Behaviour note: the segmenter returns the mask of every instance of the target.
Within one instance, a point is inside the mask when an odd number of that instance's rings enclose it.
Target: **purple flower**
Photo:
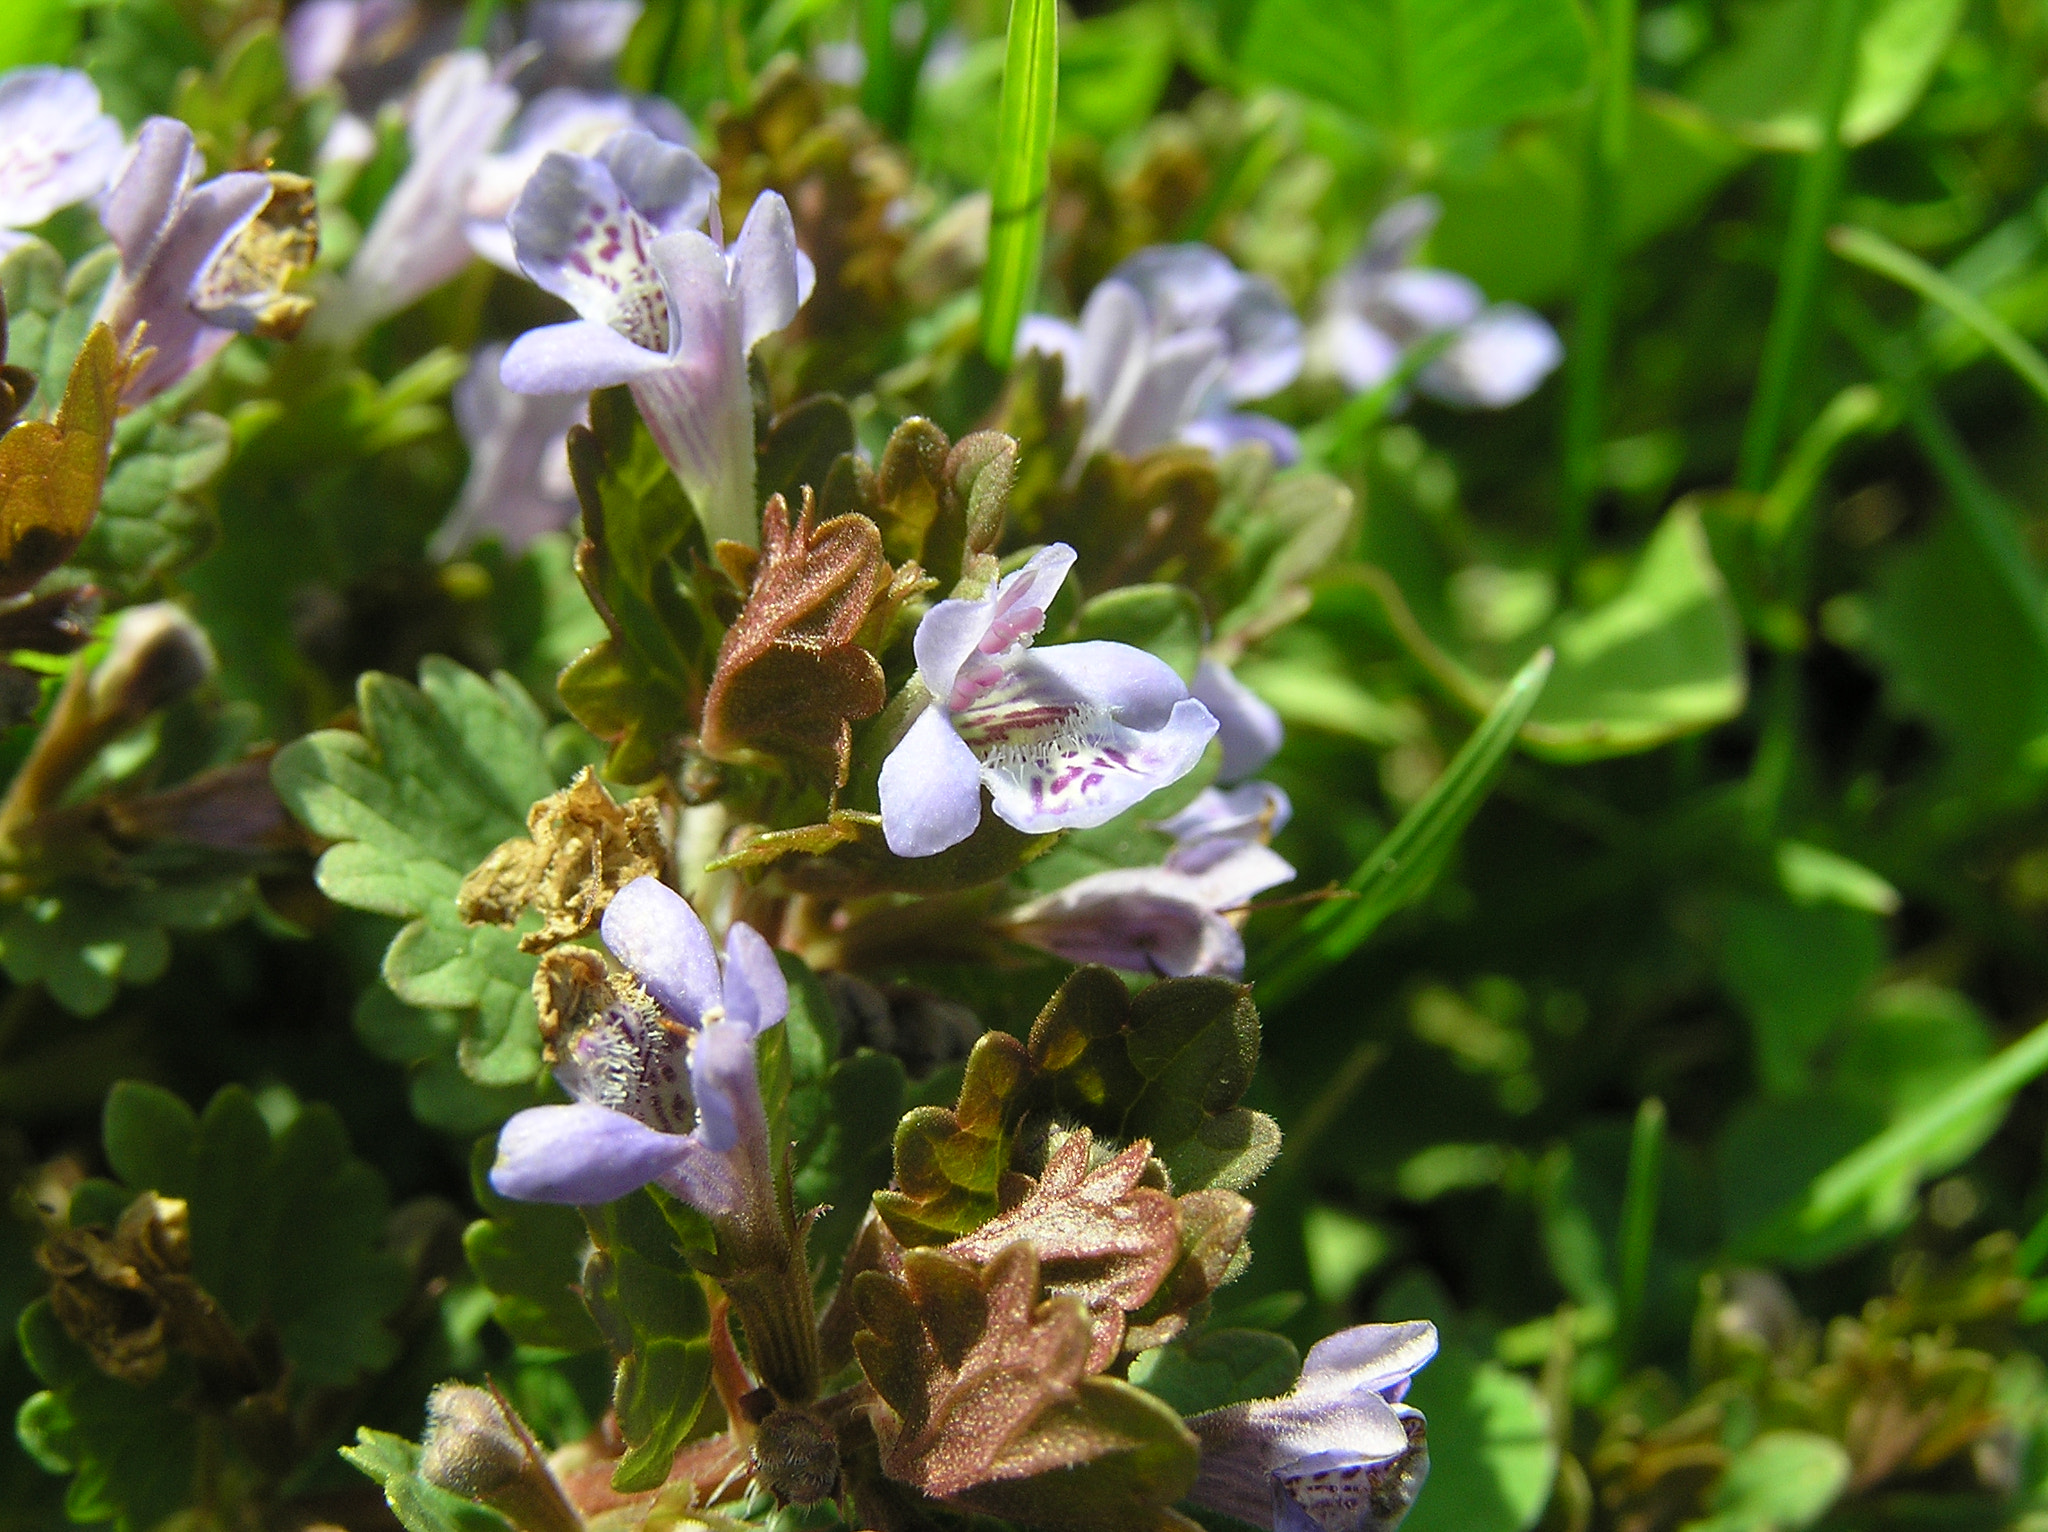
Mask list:
[[[40,225],[58,211],[96,196],[106,187],[124,152],[124,138],[119,122],[102,112],[100,95],[88,76],[76,70],[34,66],[0,75],[0,254],[22,242],[25,236],[17,232]]]
[[[198,182],[203,163],[185,123],[154,116],[143,123],[130,154],[100,204],[100,218],[120,254],[120,268],[102,298],[97,318],[108,324],[121,344],[128,345],[141,327],[143,344],[155,353],[129,384],[125,398],[133,406],[156,396],[213,357],[249,319],[248,295],[230,283],[209,283],[217,264],[271,198],[272,182],[261,172],[236,172]]]
[[[504,387],[498,374],[505,347],[499,343],[479,348],[453,397],[454,416],[470,453],[470,469],[455,507],[429,544],[433,557],[447,559],[487,536],[495,535],[509,551],[517,552],[538,536],[567,527],[578,513],[578,499],[567,467],[566,434],[587,416],[587,395],[520,395]]]
[[[657,879],[643,876],[619,890],[600,925],[605,944],[635,982],[580,1029],[557,1041],[555,1076],[575,1101],[518,1112],[502,1129],[490,1182],[501,1195],[519,1200],[587,1205],[610,1201],[652,1182],[716,1219],[773,1208],[766,1125],[755,1064],[755,1038],[786,1016],[788,989],[771,947],[749,927],[737,923],[728,931],[723,971],[704,925],[684,899]]]
[[[466,50],[440,59],[425,75],[413,103],[409,127],[412,161],[384,200],[349,265],[342,293],[323,309],[328,332],[345,338],[396,313],[458,274],[473,258],[465,227],[465,199],[478,168],[518,109],[518,94],[495,75],[485,55]]]
[[[1240,272],[1221,253],[1201,244],[1147,247],[1125,260],[1092,292],[1076,325],[1044,316],[1029,316],[1020,328],[1017,349],[1061,356],[1067,393],[1087,404],[1088,420],[1069,477],[1099,450],[1134,456],[1179,439],[1226,450],[1247,441],[1264,441],[1284,464],[1298,457],[1298,444],[1289,428],[1266,417],[1235,413],[1234,405],[1269,396],[1291,383],[1302,367],[1302,326],[1272,282]]]
[[[413,39],[419,23],[417,0],[306,0],[287,15],[281,39],[289,76],[294,89],[302,96],[332,82],[346,70],[386,62],[402,52]]]
[[[1412,1376],[1437,1352],[1435,1326],[1419,1322],[1358,1326],[1328,1337],[1310,1350],[1296,1387],[1288,1397],[1249,1402],[1193,1415],[1186,1421],[1202,1443],[1200,1470],[1190,1501],[1274,1532],[1391,1532],[1411,1506],[1429,1469],[1422,1415],[1402,1402]]]
[[[606,75],[624,48],[645,7],[641,0],[532,0],[526,11],[527,35],[559,72],[587,76]]]
[[[885,841],[896,855],[931,856],[969,837],[980,821],[982,786],[988,787],[997,817],[1028,834],[1100,825],[1191,771],[1216,728],[1216,721],[1165,662],[1130,646],[1100,640],[1033,650],[1030,645],[1077,555],[1064,543],[1041,549],[984,598],[942,600],[923,617],[913,641],[919,677],[932,698],[882,765],[879,785]]]
[[[680,112],[663,98],[594,93],[565,87],[542,92],[522,111],[503,150],[480,161],[471,180],[465,206],[467,239],[476,253],[504,270],[518,272],[519,266],[507,220],[523,189],[549,153],[593,154],[619,132],[641,127],[666,142],[688,145],[692,131]]]
[[[778,194],[762,192],[730,249],[716,239],[716,177],[695,154],[637,129],[615,135],[595,156],[549,153],[514,206],[510,225],[520,265],[537,284],[570,302],[581,319],[526,332],[508,350],[501,373],[507,386],[521,393],[568,393],[628,384],[661,451],[689,495],[710,538],[759,543],[752,402],[746,359],[754,344],[790,323],[809,291],[814,274],[796,245],[790,210]]]
[[[1213,659],[1203,659],[1198,666],[1191,690],[1217,719],[1222,758],[1217,780],[1227,785],[1248,779],[1262,769],[1279,751],[1285,734],[1278,712],[1236,678],[1228,667]]]
[[[1362,392],[1377,387],[1394,373],[1412,347],[1449,334],[1447,346],[1415,378],[1419,391],[1450,404],[1501,409],[1525,399],[1562,360],[1562,344],[1548,323],[1527,308],[1507,303],[1488,305],[1480,288],[1461,275],[1412,265],[1415,251],[1437,222],[1442,209],[1433,197],[1421,196],[1395,203],[1376,220],[1364,251],[1325,289],[1325,315],[1314,336],[1321,357],[1349,389]]]
[[[1010,912],[1004,919],[1011,936],[1076,963],[1100,963],[1126,970],[1174,977],[1202,974],[1236,977],[1244,971],[1245,953],[1238,920],[1229,919],[1256,895],[1295,877],[1295,869],[1266,845],[1291,812],[1285,793],[1268,783],[1248,783],[1229,791],[1207,788],[1183,811],[1158,826],[1177,838],[1159,867],[1119,869],[1087,876]]]

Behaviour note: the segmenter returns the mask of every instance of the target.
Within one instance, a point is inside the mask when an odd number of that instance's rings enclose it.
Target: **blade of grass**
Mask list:
[[[1373,387],[1352,397],[1338,411],[1304,430],[1299,437],[1303,462],[1311,466],[1338,467],[1353,464],[1366,437],[1404,397],[1413,380],[1455,340],[1456,332],[1444,332],[1417,343],[1404,353],[1393,371]]]
[[[464,13],[460,36],[461,47],[470,48],[480,47],[486,40],[493,20],[503,4],[503,0],[468,0]]]
[[[1651,1098],[1641,1102],[1634,1126],[1618,1243],[1617,1345],[1621,1367],[1626,1371],[1636,1355],[1659,1205],[1666,1113],[1662,1100]]]
[[[2048,360],[1984,303],[1925,262],[1873,231],[1856,227],[1836,227],[1829,235],[1828,244],[1842,258],[1903,285],[1924,299],[1939,306],[1977,334],[2044,403],[2048,405]]]
[[[1522,668],[1434,785],[1363,862],[1344,886],[1358,897],[1317,905],[1258,975],[1260,1003],[1269,1011],[1285,1003],[1357,948],[1388,917],[1421,892],[1442,857],[1486,797],[1552,671],[1553,653],[1546,647]]]
[[[1006,369],[1012,357],[1017,328],[1036,291],[1045,225],[1049,164],[1057,97],[1057,0],[1011,0],[999,117],[997,156],[991,187],[992,209],[989,252],[982,293],[982,349],[990,363]]]
[[[1565,494],[1559,545],[1560,568],[1568,575],[1583,558],[1587,518],[1599,477],[1599,447],[1604,426],[1606,377],[1610,358],[1619,260],[1619,195],[1628,155],[1635,72],[1636,0],[1601,0],[1603,58],[1598,102],[1589,137],[1584,214],[1581,231],[1579,297],[1571,344],[1565,424]]]
[[[1807,1232],[1821,1231],[1899,1172],[1919,1161],[1961,1122],[2007,1099],[2048,1068],[2048,1022],[2044,1022],[1936,1097],[1835,1164],[1812,1182],[1797,1217],[1800,1227]]]
[[[1863,305],[1846,296],[1835,306],[1835,323],[1882,381],[1909,429],[2011,599],[2044,659],[2048,659],[2048,611],[2038,574],[2017,537],[2012,510],[1976,466],[1960,436],[1927,389],[1919,349],[1910,338],[1887,335]]]
[[[1824,0],[1819,61],[1821,142],[1800,164],[1789,225],[1781,258],[1777,296],[1770,319],[1758,381],[1740,447],[1737,478],[1741,488],[1760,493],[1770,481],[1797,379],[1804,364],[1823,265],[1824,239],[1839,192],[1845,156],[1841,127],[1854,77],[1863,0]]]

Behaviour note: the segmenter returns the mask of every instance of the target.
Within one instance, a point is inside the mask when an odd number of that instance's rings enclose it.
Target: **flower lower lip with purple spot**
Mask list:
[[[889,848],[900,856],[931,856],[967,838],[980,822],[981,790],[988,789],[998,818],[1030,834],[1103,824],[1193,770],[1217,723],[1165,662],[1130,646],[1100,640],[1032,649],[1047,607],[1076,560],[1072,548],[1054,543],[1002,580],[987,598],[944,600],[925,615],[914,641],[920,680],[933,698],[883,764],[880,781],[883,828]]]

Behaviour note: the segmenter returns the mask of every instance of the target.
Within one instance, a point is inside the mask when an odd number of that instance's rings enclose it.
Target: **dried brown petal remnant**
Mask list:
[[[591,931],[618,890],[636,877],[661,875],[665,859],[657,801],[641,797],[619,806],[588,767],[566,788],[533,805],[528,817],[529,834],[503,842],[466,878],[457,896],[459,914],[470,924],[512,925],[528,906],[542,914],[543,927],[520,938],[522,951],[541,952]]]
[[[877,526],[865,516],[847,513],[814,525],[815,502],[807,488],[801,513],[792,528],[786,503],[779,495],[770,499],[763,515],[762,548],[745,606],[724,637],[704,709],[701,743],[713,758],[736,760],[760,754],[784,757],[795,767],[845,784],[853,722],[876,714],[887,698],[883,673],[877,659],[855,641],[890,573]]]
[[[288,285],[310,271],[319,253],[319,218],[314,183],[301,175],[271,171],[271,196],[259,213],[202,272],[194,298],[196,308],[241,331],[271,340],[292,340],[303,327],[315,304],[309,297],[287,291]]]
[[[144,1384],[159,1376],[174,1348],[221,1360],[239,1357],[242,1348],[215,1301],[190,1276],[191,1260],[185,1201],[145,1192],[128,1205],[111,1234],[100,1228],[63,1229],[52,1233],[37,1252],[38,1263],[52,1276],[51,1307],[68,1334],[86,1349],[100,1370],[126,1382]]]

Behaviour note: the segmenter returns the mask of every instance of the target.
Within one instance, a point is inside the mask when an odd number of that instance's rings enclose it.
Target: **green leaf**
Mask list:
[[[1893,711],[1929,721],[1947,747],[1946,774],[1955,787],[1994,800],[2006,794],[2033,794],[2027,747],[2048,731],[2048,664],[2034,639],[2035,627],[1957,508],[1939,515],[1930,533],[1897,549],[1881,565],[1859,610],[1865,632],[1862,645],[1888,677],[1887,704]]]
[[[505,1532],[510,1523],[497,1512],[439,1488],[419,1476],[418,1469],[422,1449],[411,1441],[366,1427],[358,1427],[356,1445],[339,1449],[343,1457],[382,1486],[389,1506],[407,1532]]]
[[[1241,449],[1218,464],[1221,492],[1210,529],[1228,542],[1232,554],[1203,585],[1214,610],[1221,613],[1216,625],[1218,638],[1242,646],[1274,631],[1302,613],[1308,605],[1307,581],[1323,571],[1351,540],[1354,505],[1352,490],[1328,475],[1305,471],[1273,476],[1270,455],[1261,449]]]
[[[541,1203],[517,1202],[499,1197],[489,1184],[488,1173],[495,1156],[495,1134],[477,1139],[471,1155],[471,1188],[485,1216],[469,1224],[462,1244],[471,1269],[495,1298],[491,1316],[520,1344],[574,1352],[597,1348],[604,1340],[577,1293],[589,1238],[582,1218],[571,1208]]]
[[[1774,1430],[1755,1437],[1735,1455],[1713,1491],[1708,1517],[1686,1523],[1681,1532],[1796,1532],[1820,1519],[1848,1484],[1852,1465],[1847,1449],[1830,1437],[1807,1431]]]
[[[577,551],[577,572],[611,636],[573,661],[558,682],[563,702],[580,722],[613,746],[606,774],[619,782],[643,782],[658,774],[668,740],[694,726],[723,627],[707,604],[699,580],[711,578],[702,558],[704,534],[687,497],[659,451],[625,388],[594,393],[590,426],[571,430],[569,461],[583,511],[585,539]],[[799,451],[790,461],[794,471],[804,456]]]
[[[1441,580],[1418,550],[1363,577],[1381,598],[1396,633],[1446,688],[1476,712],[1490,708],[1500,693],[1502,671],[1522,665],[1540,645],[1555,649],[1556,668],[1524,727],[1523,738],[1533,751],[1564,760],[1582,760],[1641,751],[1737,715],[1747,696],[1747,667],[1741,623],[1716,567],[1695,509],[1682,504],[1665,517],[1620,593],[1591,612],[1570,612],[1498,642],[1488,630],[1486,614],[1469,600],[1463,614],[1453,611],[1459,577]],[[1463,591],[1475,588],[1468,569]]]
[[[1034,1086],[1060,1116],[1122,1142],[1146,1137],[1170,1174],[1176,1194],[1213,1186],[1236,1190],[1251,1184],[1277,1154],[1280,1134],[1269,1118],[1237,1104],[1251,1082],[1259,1051],[1259,1019],[1249,988],[1218,978],[1166,979],[1133,995],[1111,970],[1091,966],[1077,971],[1048,1002],[1030,1031],[1030,1060],[1040,1077]]]
[[[1268,1009],[1279,1007],[1362,944],[1383,920],[1419,894],[1485,797],[1543,691],[1552,663],[1544,650],[1524,667],[1428,792],[1347,879],[1346,887],[1357,899],[1324,904],[1305,919],[1295,936],[1268,960],[1260,980]]]
[[[390,1362],[397,1344],[382,1322],[405,1294],[405,1272],[382,1248],[388,1199],[376,1171],[352,1155],[339,1116],[325,1104],[306,1105],[281,1131],[272,1132],[247,1091],[232,1085],[218,1093],[200,1117],[159,1087],[128,1081],[108,1093],[103,1130],[109,1160],[132,1194],[149,1189],[188,1201],[194,1277],[243,1329],[266,1322],[276,1330],[285,1354],[306,1383],[339,1385]]]
[[[4,293],[8,314],[7,362],[37,374],[40,385],[31,403],[30,414],[43,419],[54,413],[68,375],[90,329],[104,289],[118,266],[118,257],[109,245],[86,256],[67,271],[56,251],[38,239],[29,239],[0,258],[0,293]]]
[[[174,419],[169,396],[123,418],[117,425],[111,462],[98,516],[70,563],[119,601],[134,601],[159,588],[167,577],[201,556],[218,531],[207,493],[229,458],[230,434],[227,423],[217,416],[195,411]]]
[[[899,1240],[910,1245],[943,1243],[975,1228],[996,1213],[998,1180],[1008,1167],[1012,1140],[1023,1109],[1022,1095],[1033,1066],[1023,1046],[1005,1033],[986,1033],[971,1051],[955,1108],[916,1107],[903,1116],[894,1136],[895,1187],[875,1194],[873,1205]]]
[[[1288,1339],[1264,1330],[1219,1329],[1196,1332],[1139,1355],[1130,1368],[1130,1382],[1160,1397],[1183,1417],[1236,1403],[1285,1395],[1300,1375],[1300,1355]]]
[[[384,1248],[388,1203],[381,1177],[352,1154],[338,1115],[324,1103],[307,1106],[279,1129],[268,1125],[247,1090],[230,1085],[199,1115],[159,1087],[126,1080],[109,1091],[102,1125],[107,1160],[125,1184],[87,1183],[71,1201],[74,1226],[100,1221],[146,1190],[186,1201],[193,1280],[216,1300],[235,1329],[261,1354],[274,1344],[290,1389],[338,1389],[393,1363],[400,1348],[386,1321],[408,1294],[408,1273]],[[48,1389],[17,1424],[40,1458],[73,1474],[66,1501],[73,1519],[146,1529],[189,1503],[206,1440],[215,1473],[254,1474],[248,1463],[216,1461],[235,1441],[204,1417],[235,1402],[193,1403],[207,1396],[186,1357],[174,1353],[160,1377],[140,1387],[104,1375],[43,1303],[30,1307],[20,1323],[24,1355]]]
[[[1451,1343],[1417,1376],[1407,1401],[1428,1418],[1431,1470],[1428,1485],[1404,1525],[1412,1532],[1521,1532],[1535,1523],[1548,1500],[1559,1459],[1546,1408],[1532,1383]]]
[[[64,0],[15,0],[0,13],[0,72],[36,64],[61,64],[67,61],[80,33],[81,18],[78,8]]]
[[[1018,324],[1036,298],[1045,225],[1051,149],[1058,93],[1058,14],[1055,0],[1011,0],[995,158],[991,181],[992,208],[988,258],[982,290],[982,349],[994,366],[1007,368],[1012,356]]]
[[[1120,587],[1091,598],[1083,605],[1071,636],[1073,641],[1106,640],[1122,643],[1147,651],[1168,663],[1184,681],[1191,681],[1200,656],[1204,619],[1199,599],[1184,587],[1167,584],[1145,584]]]
[[[23,1403],[15,1427],[24,1447],[49,1469],[72,1475],[65,1494],[66,1515],[78,1523],[112,1522],[119,1532],[142,1532],[190,1505],[199,1464],[201,1423],[177,1402],[195,1383],[191,1366],[179,1358],[150,1384],[138,1388],[100,1372],[83,1348],[69,1338],[44,1298],[21,1312],[17,1334],[25,1361],[48,1388]]]
[[[1379,127],[1428,134],[1500,126],[1561,103],[1583,86],[1591,64],[1588,30],[1578,8],[1562,0],[1341,0],[1257,0],[1244,34],[1239,61],[1250,74],[1332,103]]]
[[[372,984],[358,993],[352,1024],[357,1039],[376,1056],[408,1070],[408,1100],[414,1116],[424,1124],[456,1136],[468,1136],[498,1124],[534,1099],[530,1084],[485,1086],[464,1074],[459,1058],[468,1019],[462,1011],[420,1008],[406,1004],[382,984]]]
[[[1822,0],[1769,0],[1736,13],[1734,44],[1711,55],[1694,77],[1687,94],[1749,142],[1763,148],[1809,153],[1820,145]],[[1964,10],[1961,0],[1873,0],[1860,27],[1854,75],[1842,120],[1843,140],[1853,146],[1884,136],[1904,118],[1926,89],[1948,47]]]
[[[1586,199],[1588,111],[1575,108],[1530,124],[1475,161],[1447,163],[1434,188],[1445,209],[1430,244],[1429,261],[1469,276],[1493,299],[1545,304],[1575,292]],[[1618,185],[1618,253],[1634,251],[1654,236],[1696,217],[1704,200],[1752,155],[1691,104],[1659,93],[1638,93],[1627,129],[1629,152]]]
[[[1750,1020],[1759,1076],[1768,1091],[1794,1095],[1809,1086],[1808,1064],[1877,973],[1885,956],[1884,934],[1876,916],[1837,905],[1802,906],[1777,900],[1740,898],[1730,901],[1724,914],[1719,963],[1721,976]]]
[[[539,1069],[539,1037],[530,986],[535,960],[519,951],[516,928],[464,926],[456,912],[455,895],[466,873],[504,840],[523,833],[529,805],[555,790],[542,746],[543,718],[511,677],[486,680],[438,656],[423,661],[419,689],[378,672],[365,675],[357,688],[363,733],[326,729],[286,746],[273,763],[273,779],[284,802],[309,829],[333,841],[315,870],[322,891],[337,902],[407,920],[385,955],[383,974],[394,994],[410,1005],[468,1013],[457,1055],[464,1072],[481,1085],[529,1083]]]
[[[710,1315],[703,1288],[681,1250],[670,1214],[701,1223],[696,1214],[650,1189],[585,1212],[594,1252],[580,1275],[585,1302],[618,1360],[612,1400],[628,1450],[613,1473],[612,1487],[623,1494],[652,1489],[666,1480],[676,1450],[693,1428],[710,1386]]]
[[[111,1004],[122,984],[148,984],[162,975],[170,959],[169,930],[214,930],[238,920],[256,904],[254,879],[246,873],[223,874],[203,868],[157,877],[138,869],[126,884],[109,885],[77,879],[66,880],[32,898],[0,906],[0,964],[17,985],[43,984],[63,1008],[80,1017],[97,1015]]]

